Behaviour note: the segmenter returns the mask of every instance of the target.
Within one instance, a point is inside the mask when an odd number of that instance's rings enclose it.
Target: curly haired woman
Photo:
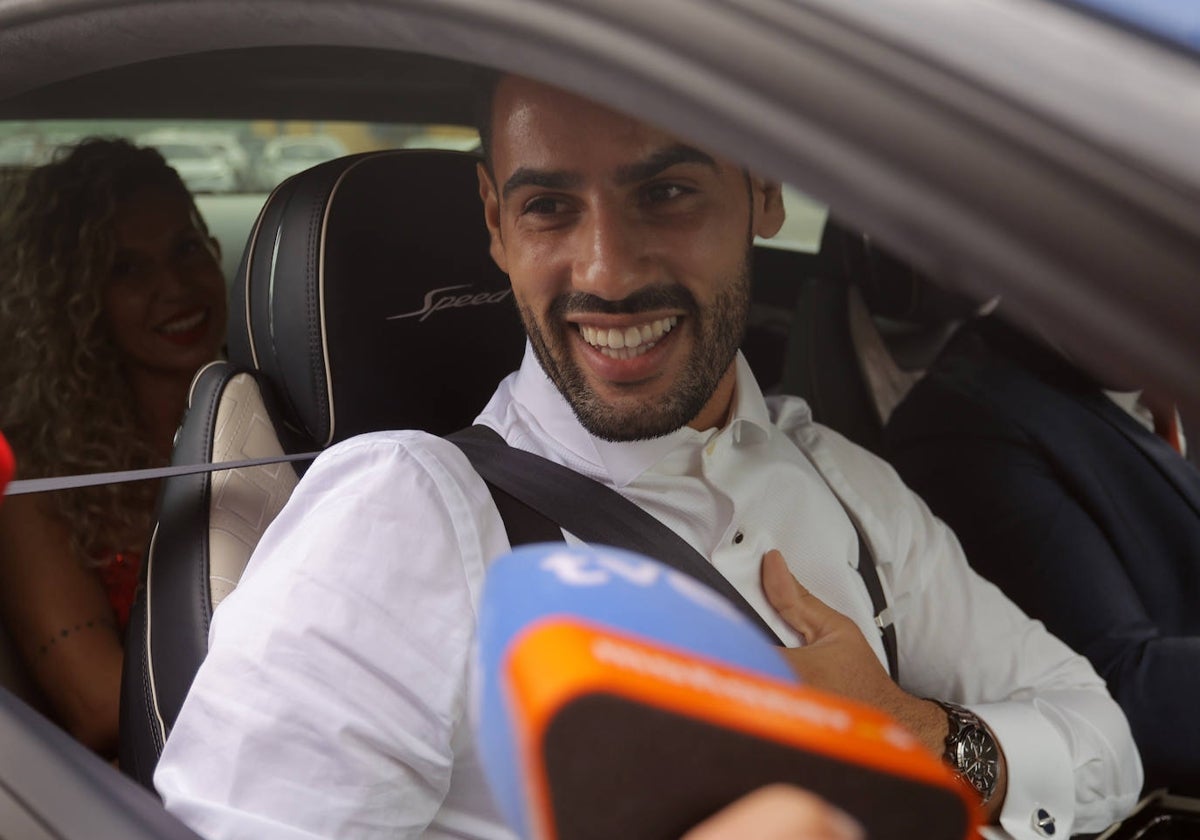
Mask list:
[[[0,212],[0,337],[0,427],[11,441],[22,478],[151,467],[166,463],[194,372],[219,354],[225,330],[225,288],[216,248],[182,180],[156,151],[119,140],[87,140],[23,178]],[[58,723],[100,754],[111,757],[116,751],[123,632],[149,530],[156,489],[153,482],[138,482],[8,498],[0,511],[0,617]]]

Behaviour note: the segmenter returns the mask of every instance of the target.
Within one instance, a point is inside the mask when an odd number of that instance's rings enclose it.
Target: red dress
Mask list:
[[[138,583],[141,559],[137,552],[116,552],[105,555],[103,564],[96,568],[104,587],[116,618],[118,631],[123,635],[128,622]]]

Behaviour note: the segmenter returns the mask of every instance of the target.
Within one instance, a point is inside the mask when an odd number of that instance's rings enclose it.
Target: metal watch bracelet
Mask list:
[[[946,712],[949,726],[943,757],[957,775],[973,788],[981,798],[981,803],[986,805],[994,794],[999,780],[1000,758],[999,748],[990,730],[978,716],[966,708],[950,702],[929,698]]]

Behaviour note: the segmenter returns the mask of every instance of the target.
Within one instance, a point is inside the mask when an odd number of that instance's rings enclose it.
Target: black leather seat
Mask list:
[[[472,155],[453,152],[399,151],[359,155],[330,162],[290,178],[268,198],[250,238],[231,294],[228,361],[211,364],[197,375],[172,461],[189,464],[315,451],[365,431],[418,427],[441,435],[470,424],[503,376],[519,367],[525,341],[507,279],[490,260]],[[305,464],[277,464],[170,478],[161,487],[157,523],[146,559],[145,586],[131,620],[122,690],[120,764],[147,787],[164,743],[206,650],[211,611],[235,586],[256,543],[292,491]]]

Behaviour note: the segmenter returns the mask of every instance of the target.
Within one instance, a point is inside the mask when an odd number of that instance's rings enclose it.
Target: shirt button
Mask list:
[[[738,530],[735,534],[732,541],[735,546],[742,543],[744,539],[744,535],[742,531]]]
[[[1056,828],[1054,819],[1047,810],[1040,808],[1035,811],[1033,818],[1033,828],[1041,835],[1047,837],[1051,837],[1055,834]]]

